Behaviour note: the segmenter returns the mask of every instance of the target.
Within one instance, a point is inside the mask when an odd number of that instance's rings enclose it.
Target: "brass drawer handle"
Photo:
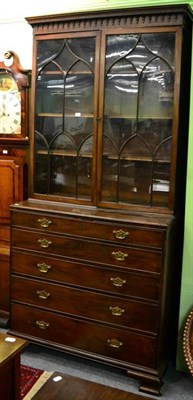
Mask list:
[[[123,344],[124,343],[116,339],[108,339],[107,342],[110,347],[116,348],[120,348]]]
[[[44,300],[48,299],[48,298],[50,295],[50,293],[45,291],[46,290],[39,290],[36,292],[37,294],[40,299],[44,299]]]
[[[110,279],[112,282],[114,286],[118,287],[122,287],[124,283],[125,285],[126,281],[127,280],[122,279],[119,277],[114,277],[116,278],[111,277]]]
[[[47,263],[39,263],[38,262],[37,267],[39,271],[39,272],[43,273],[47,273],[51,268],[51,266],[46,264]]]
[[[120,261],[124,261],[128,256],[128,254],[126,253],[124,253],[120,251],[116,252],[114,251],[113,250],[112,255],[116,260]]]
[[[38,218],[38,223],[39,223],[41,227],[45,228],[49,227],[49,226],[52,222],[52,221],[45,218],[40,218],[39,220]]]
[[[125,311],[126,310],[119,308],[121,307],[116,306],[114,307],[110,306],[109,308],[112,313],[112,315],[117,316],[121,316]]]
[[[42,320],[41,321],[37,320],[36,323],[36,324],[40,329],[45,330],[51,325],[49,323]]]
[[[44,238],[45,239],[39,239],[38,242],[40,246],[40,247],[44,248],[48,248],[52,243],[52,242]]]
[[[126,239],[129,235],[129,232],[127,231],[125,231],[121,229],[117,230],[113,230],[113,233],[116,239],[122,240]]]

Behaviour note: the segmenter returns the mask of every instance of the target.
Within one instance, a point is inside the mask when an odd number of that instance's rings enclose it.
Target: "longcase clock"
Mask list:
[[[19,202],[27,197],[28,153],[29,136],[28,131],[28,115],[29,117],[28,107],[30,76],[30,71],[22,68],[19,58],[13,51],[7,51],[4,55],[4,60],[0,62],[0,325],[6,325],[9,317],[9,281],[10,237],[10,215],[9,208],[11,204]]]

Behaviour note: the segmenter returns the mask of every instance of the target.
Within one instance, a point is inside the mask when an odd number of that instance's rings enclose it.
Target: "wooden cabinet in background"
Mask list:
[[[33,28],[34,46],[32,78],[31,147],[30,195],[27,200],[11,207],[11,316],[10,331],[37,343],[55,348],[126,370],[129,376],[138,378],[141,382],[140,390],[153,394],[159,394],[166,363],[167,350],[171,339],[174,343],[176,339],[175,323],[177,318],[179,287],[183,241],[183,227],[188,133],[192,23],[188,6],[153,7],[98,12],[37,17],[27,19]]]
[[[0,297],[0,311],[1,325],[5,325],[7,322],[9,313],[10,269],[10,212],[9,208],[11,204],[16,203],[27,197],[27,181],[28,183],[27,174],[27,159],[26,148],[13,148],[5,145],[4,147],[0,147],[0,222]]]
[[[24,70],[20,65],[19,60],[15,53],[11,52],[6,52],[4,62],[0,62],[0,326],[6,326],[9,316],[10,282],[10,205],[21,201],[27,197],[28,193],[28,150],[29,144],[28,121],[28,99],[29,77],[29,71]]]

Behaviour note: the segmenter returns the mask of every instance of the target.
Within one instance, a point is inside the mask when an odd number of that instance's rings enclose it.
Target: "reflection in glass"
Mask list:
[[[145,67],[141,76],[139,96],[139,117],[141,118],[145,117],[146,118],[150,116],[150,114],[153,119],[160,116],[170,118],[172,117],[173,109],[174,78],[172,69],[168,66],[166,62],[157,58],[152,61]]]
[[[118,116],[127,117],[133,118],[135,115],[137,104],[138,83],[137,82],[138,78],[137,73],[133,66],[128,64],[126,60],[116,62],[118,63],[112,67],[107,74],[106,82],[105,87],[105,106],[104,110],[106,115],[113,116]]]

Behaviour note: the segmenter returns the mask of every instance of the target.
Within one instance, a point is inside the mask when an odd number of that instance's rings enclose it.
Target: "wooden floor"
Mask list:
[[[130,393],[110,387],[93,382],[70,376],[59,372],[55,372],[43,386],[33,398],[33,400],[98,400],[152,400],[148,397],[143,397],[139,395]]]

